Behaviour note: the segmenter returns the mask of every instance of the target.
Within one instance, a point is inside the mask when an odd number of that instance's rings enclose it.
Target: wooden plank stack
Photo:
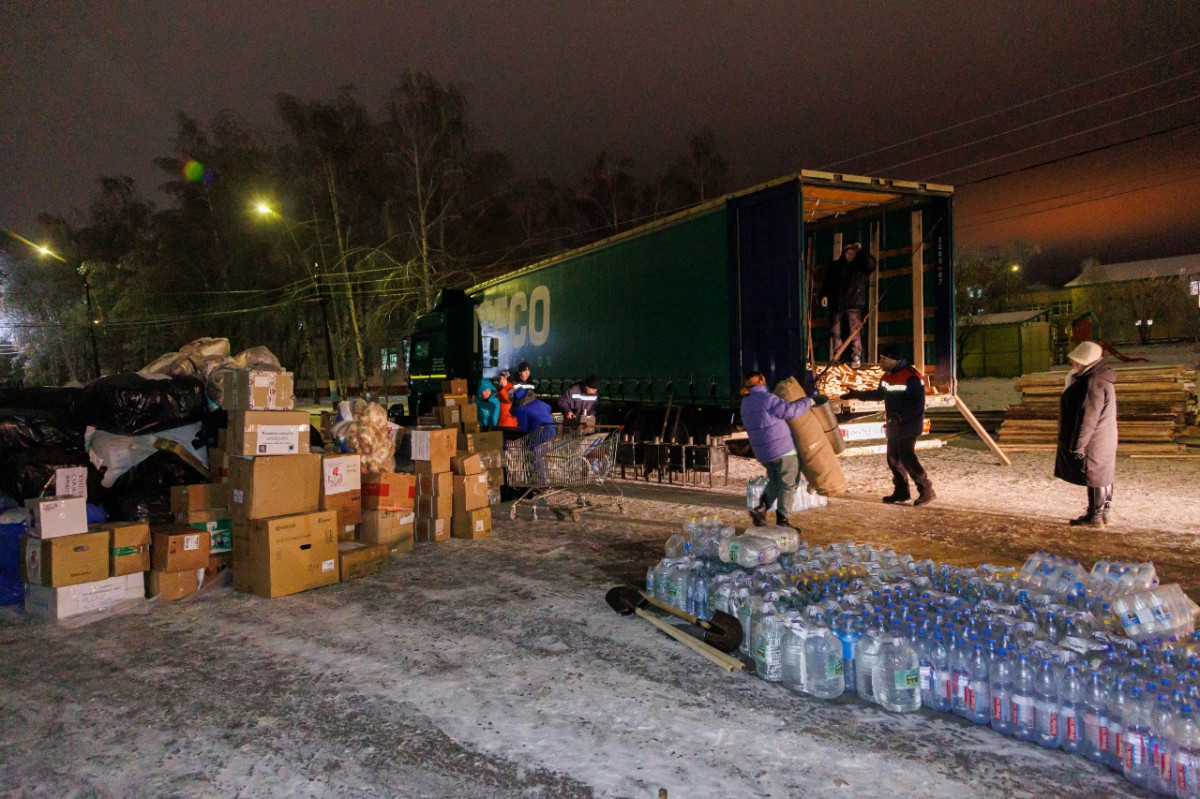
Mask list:
[[[1118,455],[1167,455],[1186,453],[1186,437],[1190,426],[1196,424],[1197,404],[1196,372],[1182,365],[1114,366],[1118,416]],[[1021,404],[1009,406],[999,432],[999,442],[1008,451],[1053,451],[1056,446],[1060,397],[1065,385],[1066,372],[1028,374],[1018,378],[1016,384],[1021,393]]]
[[[850,390],[867,391],[878,388],[884,373],[878,365],[865,365],[861,368],[856,370],[845,364],[836,364],[819,381],[817,385],[819,392],[834,399]]]

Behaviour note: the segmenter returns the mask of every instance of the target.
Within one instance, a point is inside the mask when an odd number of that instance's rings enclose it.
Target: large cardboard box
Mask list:
[[[30,534],[35,537],[45,539],[78,534],[87,532],[86,499],[82,497],[44,498],[27,499],[25,504],[30,513]]]
[[[457,449],[472,453],[503,452],[503,431],[490,431],[488,432],[461,432],[458,437]]]
[[[451,459],[448,457],[431,460],[413,460],[414,472],[419,475],[424,474],[432,474],[449,473],[451,469]]]
[[[318,511],[272,518],[238,521],[234,528],[233,569],[233,585],[236,590],[270,598],[288,595],[338,582],[338,542],[336,512]]]
[[[453,408],[464,409],[463,414],[470,401],[470,398],[465,391],[461,393],[448,394],[444,393],[438,396],[438,408]]]
[[[489,486],[495,487],[497,488],[505,484],[505,475],[503,467],[494,467],[486,470]]]
[[[484,471],[480,455],[476,453],[469,453],[461,451],[451,459],[451,470],[453,474],[462,475],[478,474]]]
[[[109,576],[121,576],[144,572],[150,570],[150,558],[151,538],[149,524],[143,521],[131,522],[116,521],[89,526],[89,530],[97,532],[103,531],[109,533]]]
[[[152,570],[148,573],[147,588],[148,595],[164,601],[175,601],[183,599],[196,593],[199,589],[203,581],[206,568],[176,572],[161,572]]]
[[[228,479],[228,458],[227,451],[221,447],[209,447],[207,451],[209,460],[209,470],[214,481],[225,483]],[[224,428],[218,432],[225,433]]]
[[[452,514],[454,506],[453,493],[443,493],[441,494],[429,494],[419,495],[416,501],[415,512],[417,516],[429,518],[447,518]]]
[[[229,411],[228,416],[228,431],[226,449],[229,456],[290,455],[308,453],[310,436],[310,415],[304,411]]]
[[[342,540],[352,539],[357,525],[362,519],[362,489],[361,456],[357,454],[325,455],[322,462],[323,478],[320,505],[321,510],[334,511],[338,514],[339,535]]]
[[[291,372],[276,372],[256,370],[231,370],[222,373],[222,407],[228,410],[267,410],[284,411],[291,410],[294,406],[293,376]]]
[[[321,479],[321,456],[317,454],[303,454],[288,456],[271,456],[251,458],[230,456],[231,516],[234,521],[306,513],[318,510]]]
[[[411,443],[411,456],[414,461],[436,462],[447,461],[456,454],[456,441],[457,433],[456,429],[450,428],[431,429],[427,428],[419,428],[411,431],[410,435]],[[449,471],[448,466],[440,471]]]
[[[29,616],[41,619],[59,620],[91,612],[108,610],[125,601],[145,599],[144,577],[141,573],[105,578],[100,581],[58,588],[33,585],[27,585],[25,591],[25,610]]]
[[[48,539],[21,536],[20,543],[23,559],[25,581],[32,584],[51,587],[62,587],[104,580],[109,577],[109,554],[108,550],[109,534],[106,530]]]
[[[453,489],[453,474],[449,471],[433,474],[416,474],[416,496],[452,495]]]
[[[458,378],[443,380],[441,384],[441,391],[442,395],[466,395],[468,392],[468,383],[466,379]]]
[[[389,550],[387,545],[381,544],[370,544],[354,541],[342,541],[338,543],[339,555],[339,571],[341,581],[364,577],[369,575],[386,571],[388,566]]]
[[[178,514],[193,511],[204,511],[212,509],[228,509],[230,502],[230,492],[228,484],[214,483],[171,486],[171,512]]]
[[[464,433],[470,433],[479,432],[482,428],[478,415],[478,411],[471,413],[465,411],[460,421],[460,431]]]
[[[453,538],[476,539],[490,536],[492,529],[491,507],[485,507],[460,513],[456,511],[452,518],[451,529],[451,534]]]
[[[488,503],[488,486],[487,475],[483,473],[459,476],[453,476],[453,510],[455,514],[487,507]]]
[[[449,407],[437,406],[435,410],[440,423],[445,427],[447,427],[459,425],[463,417],[463,406],[455,406]]]
[[[203,569],[207,564],[211,547],[211,536],[206,532],[184,525],[164,525],[151,527],[151,569],[163,572],[177,572],[192,569]]]
[[[368,510],[379,510],[405,511],[413,509],[416,490],[417,478],[412,474],[389,472],[365,475],[362,484],[362,505],[364,512]]]
[[[396,547],[410,541],[414,534],[414,516],[411,510],[394,511],[382,510],[365,510],[359,533],[359,541],[371,544],[381,544],[390,547]]]
[[[451,522],[450,518],[439,518],[417,517],[415,521],[414,537],[417,542],[436,542],[449,540]]]

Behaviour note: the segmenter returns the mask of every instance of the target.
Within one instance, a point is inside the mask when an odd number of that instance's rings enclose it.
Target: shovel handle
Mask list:
[[[672,625],[637,607],[635,613],[661,630],[711,661],[730,673],[735,670],[744,670],[745,666],[742,662],[686,634]]]
[[[709,623],[687,612],[659,600],[639,590],[641,595],[648,603],[677,617],[691,624],[697,625],[706,630],[712,628]]]

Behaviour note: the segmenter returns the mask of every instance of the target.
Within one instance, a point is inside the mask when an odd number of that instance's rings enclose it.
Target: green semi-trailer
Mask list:
[[[807,377],[830,357],[826,313],[812,298],[841,244],[858,241],[877,258],[863,334],[866,360],[873,363],[879,350],[895,351],[925,371],[940,394],[953,396],[955,373],[952,188],[948,186],[811,171],[802,172],[710,201],[669,217],[537,263],[461,291],[444,291],[436,309],[419,320],[407,347],[412,407],[423,410],[433,404],[442,379],[466,377],[473,392],[479,378],[528,360],[539,395],[555,395],[591,373],[600,376],[599,421],[623,425],[641,439],[661,434],[668,408],[675,440],[734,429],[742,375],[751,369],[764,372],[771,384],[788,376]]]

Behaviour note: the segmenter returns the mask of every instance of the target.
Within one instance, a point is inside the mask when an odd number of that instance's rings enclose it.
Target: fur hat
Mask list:
[[[598,390],[599,386],[599,381],[597,375],[590,375],[584,382],[584,387],[590,389]]]
[[[1081,343],[1068,354],[1068,358],[1072,361],[1082,366],[1087,366],[1099,360],[1103,355],[1103,351],[1100,345],[1092,341],[1085,341]]]

